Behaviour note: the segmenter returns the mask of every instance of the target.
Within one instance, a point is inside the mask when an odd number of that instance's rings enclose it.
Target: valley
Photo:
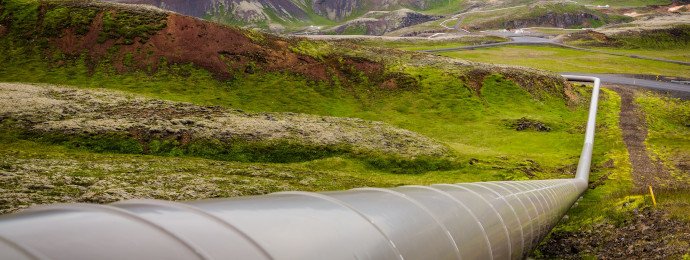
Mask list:
[[[0,0],[0,214],[15,213],[40,204],[85,202],[103,204],[129,199],[154,199],[180,201],[268,194],[283,191],[335,191],[361,187],[388,187],[486,181],[574,178],[582,146],[592,85],[567,82],[559,73],[611,74],[642,78],[685,88],[690,76],[690,31],[686,1],[471,1],[389,1],[367,0],[338,1],[266,0],[151,1],[147,0],[81,1]],[[589,189],[530,256],[539,259],[623,258],[627,257],[687,259],[688,252],[690,169],[690,101],[683,91],[655,91],[637,86],[604,83],[600,98]],[[518,37],[532,37],[542,42],[524,45],[508,44]],[[653,185],[659,206],[653,206],[647,188]],[[629,239],[630,244],[620,244],[619,238]]]

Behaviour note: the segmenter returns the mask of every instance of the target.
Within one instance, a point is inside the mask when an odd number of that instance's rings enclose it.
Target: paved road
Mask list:
[[[659,81],[643,79],[638,79],[628,75],[612,74],[600,74],[580,73],[564,72],[558,74],[576,75],[598,77],[604,83],[633,86],[664,92],[672,92],[671,94],[684,98],[690,98],[690,85],[684,84],[674,83],[666,81]]]

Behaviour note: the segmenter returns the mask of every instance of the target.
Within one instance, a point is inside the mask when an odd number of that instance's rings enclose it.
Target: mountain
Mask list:
[[[432,0],[336,0],[332,1],[320,0],[105,0],[103,1],[133,4],[146,4],[188,15],[239,24],[248,24],[265,25],[269,24],[312,23],[322,20],[337,22],[343,21],[371,11],[386,11],[407,8],[418,10],[425,10],[440,3],[444,3],[448,1]]]
[[[625,17],[611,16],[589,8],[582,4],[570,1],[502,0],[484,1],[470,0],[282,0],[101,0],[129,4],[143,4],[225,24],[250,27],[256,27],[279,33],[286,32],[302,34],[353,34],[382,35],[399,29],[417,25],[427,27],[424,23],[432,22],[432,31],[444,30],[438,23],[438,19],[446,19],[450,22],[458,21],[455,27],[475,30],[517,28],[535,26],[560,27],[565,28],[576,27],[596,27],[612,22],[623,21]]]

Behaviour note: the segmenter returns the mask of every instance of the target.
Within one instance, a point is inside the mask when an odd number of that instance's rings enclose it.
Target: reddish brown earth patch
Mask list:
[[[481,89],[483,86],[484,81],[486,77],[490,75],[492,72],[488,70],[482,69],[473,69],[469,71],[462,77],[463,81],[468,83],[468,87],[474,91],[478,96],[481,96]]]
[[[72,55],[79,55],[86,51],[94,65],[107,56],[115,49],[112,65],[121,73],[130,69],[125,64],[126,56],[130,54],[136,69],[158,68],[162,59],[172,64],[192,64],[209,71],[221,78],[227,78],[236,73],[255,73],[259,70],[267,72],[292,72],[303,76],[311,80],[331,80],[333,75],[345,81],[351,73],[347,70],[356,70],[378,83],[382,82],[384,68],[383,64],[362,58],[348,57],[334,57],[318,60],[309,56],[291,51],[289,47],[294,40],[285,39],[269,35],[262,35],[263,39],[254,41],[245,34],[242,30],[201,20],[196,18],[174,14],[167,15],[167,26],[146,40],[135,38],[133,44],[122,44],[124,39],[109,39],[99,43],[98,38],[103,29],[103,11],[94,18],[88,34],[82,36],[76,34],[73,28],[63,31],[62,36],[53,40],[54,44],[63,52]],[[116,12],[111,10],[104,12]]]

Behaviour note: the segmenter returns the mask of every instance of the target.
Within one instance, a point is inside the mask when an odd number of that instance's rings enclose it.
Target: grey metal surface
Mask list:
[[[594,136],[594,129],[599,87],[598,79],[580,76],[564,76],[570,80],[591,81],[595,83],[583,149],[575,179],[440,184],[429,186],[406,186],[389,189],[361,188],[347,191],[316,193],[302,192],[285,192],[259,196],[180,203],[151,200],[132,200],[106,205],[73,204],[41,206],[10,215],[0,217],[0,259],[517,259],[524,258],[554,226],[587,188]]]

